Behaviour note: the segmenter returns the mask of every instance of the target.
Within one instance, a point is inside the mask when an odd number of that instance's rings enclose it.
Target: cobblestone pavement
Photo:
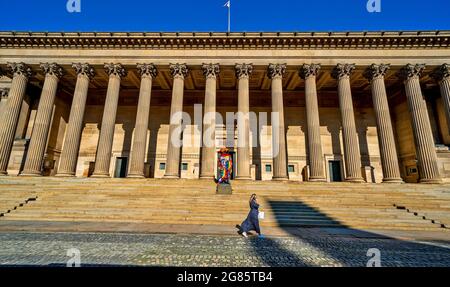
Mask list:
[[[235,236],[187,235],[92,233],[39,233],[7,232],[0,234],[0,266],[33,265],[65,266],[68,259],[67,250],[74,247],[80,251],[82,266],[115,266],[119,265],[132,266],[218,266],[223,267],[256,266],[365,266],[370,258],[367,254],[369,248],[378,248],[381,253],[381,266],[450,266],[450,242],[414,242],[374,236],[358,237],[341,235],[335,236],[317,236],[317,234],[294,235],[287,237],[270,237],[261,239],[254,237],[247,239]]]

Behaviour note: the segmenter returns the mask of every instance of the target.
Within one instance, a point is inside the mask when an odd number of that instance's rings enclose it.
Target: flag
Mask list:
[[[225,7],[230,8],[231,5],[231,1],[227,1],[224,6]]]

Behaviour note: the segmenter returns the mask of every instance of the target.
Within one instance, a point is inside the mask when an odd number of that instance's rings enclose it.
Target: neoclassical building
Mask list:
[[[234,155],[234,179],[261,180],[380,182],[410,182],[437,183],[450,180],[450,31],[422,31],[416,32],[281,33],[34,33],[0,32],[0,175],[25,176],[128,177],[155,178],[214,178],[217,166],[217,152],[227,146]],[[254,113],[261,124],[257,129],[250,128],[249,115],[240,125],[234,120],[232,132],[215,119],[186,122],[172,116],[182,111],[194,118],[199,106],[201,115],[216,112],[224,118],[230,113]],[[210,135],[216,144],[210,146],[201,145],[205,133],[211,126],[215,127]],[[181,128],[182,147],[173,144],[173,131]],[[262,144],[260,134],[268,135],[270,144]],[[276,114],[263,122],[264,115]]]

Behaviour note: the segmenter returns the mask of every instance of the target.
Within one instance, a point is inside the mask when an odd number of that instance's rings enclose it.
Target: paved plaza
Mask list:
[[[166,234],[97,233],[52,233],[0,232],[0,266],[65,266],[70,258],[67,254],[69,249],[79,249],[81,266],[205,266],[216,267],[307,266],[366,266],[369,259],[368,250],[375,248],[380,251],[381,266],[450,266],[450,240],[445,239],[447,234],[443,233],[434,240],[404,240],[375,233],[343,229],[308,229],[286,236],[268,236],[264,238],[252,237],[248,239],[232,235]]]

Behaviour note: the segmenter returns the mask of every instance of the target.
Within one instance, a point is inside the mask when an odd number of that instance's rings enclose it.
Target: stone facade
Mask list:
[[[327,181],[344,180],[352,182],[389,183],[413,182],[436,183],[450,180],[450,64],[449,32],[425,32],[399,33],[131,33],[0,33],[0,174],[38,176],[194,178],[213,179],[216,170],[217,151],[227,145],[235,153],[234,172],[236,179],[255,180]],[[231,132],[212,118],[202,120],[203,115],[216,112],[225,120],[229,113],[236,113]],[[180,148],[173,144],[173,131],[183,127]],[[255,113],[259,122],[268,121],[255,129],[250,124],[252,117],[248,112]],[[182,111],[190,116],[191,123],[172,116]],[[213,145],[200,147],[207,137],[215,138]],[[209,135],[203,133],[212,126],[216,127]],[[277,130],[271,121],[276,121],[281,128]],[[194,117],[201,114],[199,123]],[[278,118],[270,118],[274,111]]]

